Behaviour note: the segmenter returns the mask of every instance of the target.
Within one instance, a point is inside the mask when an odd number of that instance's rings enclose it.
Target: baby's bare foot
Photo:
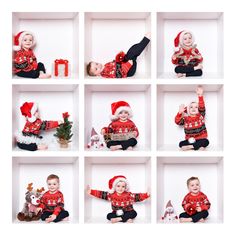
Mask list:
[[[151,37],[151,32],[147,32],[145,35],[146,38],[150,39]]]
[[[45,144],[39,144],[38,146],[38,150],[44,150],[48,149],[48,146]]]
[[[200,147],[199,149],[200,151],[204,151],[206,149],[204,147]]]
[[[133,219],[129,219],[128,218],[127,223],[133,223]]]
[[[192,219],[190,218],[181,218],[179,219],[180,223],[192,222]]]
[[[126,149],[128,150],[133,150],[133,146],[132,148],[131,146]]]
[[[39,75],[40,80],[41,79],[44,79],[51,78],[51,75],[49,74],[43,73]]]
[[[182,146],[181,149],[183,151],[187,151],[193,149],[193,146],[192,145],[188,145],[186,146]]]
[[[120,222],[120,218],[112,218],[111,221],[111,223],[116,223]]]
[[[203,218],[199,220],[199,222],[204,223],[205,222],[205,218],[204,220]]]
[[[111,151],[115,151],[121,149],[123,147],[120,145],[114,145],[116,146],[112,146],[110,147]]]
[[[177,77],[179,78],[186,77],[186,74],[182,73],[177,73]]]

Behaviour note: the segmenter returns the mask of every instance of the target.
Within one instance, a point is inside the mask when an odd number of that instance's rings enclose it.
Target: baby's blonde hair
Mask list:
[[[190,182],[194,180],[198,180],[200,182],[199,178],[197,177],[190,177],[187,181],[187,186],[189,186]]]

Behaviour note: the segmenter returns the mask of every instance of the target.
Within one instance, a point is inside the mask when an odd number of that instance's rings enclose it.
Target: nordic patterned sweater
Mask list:
[[[104,68],[101,73],[101,76],[107,78],[126,78],[128,72],[132,66],[128,61],[124,61],[125,54],[124,52],[120,52],[120,53],[116,55],[116,59],[111,62],[106,63],[104,66]]]
[[[184,198],[182,202],[182,206],[186,212],[192,214],[189,212],[193,211],[194,212],[196,208],[197,207],[201,207],[201,210],[207,210],[209,209],[211,204],[208,199],[206,195],[204,193],[200,192],[196,195],[193,195],[190,193],[187,194]]]
[[[112,133],[117,134],[121,133],[123,134],[135,131],[137,132],[137,138],[139,134],[139,133],[138,129],[134,123],[134,122],[129,119],[125,122],[121,122],[120,120],[116,120],[110,123],[108,127],[104,127],[106,134],[107,133],[109,133],[109,130],[112,130]]]
[[[91,190],[91,195],[92,195],[98,198],[106,200],[111,202],[111,206],[114,213],[115,212],[118,210],[123,210],[124,212],[133,210],[133,206],[134,202],[138,202],[143,201],[149,197],[147,193],[138,193],[124,192],[120,195],[118,195],[115,191],[114,193],[110,193],[105,191],[95,190]]]
[[[175,61],[172,57],[172,63],[179,66],[196,66],[203,61],[203,59],[200,53],[197,48],[192,48],[188,49],[184,48],[181,48],[180,50],[174,53],[174,57],[175,55],[176,57]]]
[[[33,52],[34,51],[30,49],[27,51],[23,49],[20,50],[14,53],[13,70],[14,74],[15,73],[22,71],[27,72],[34,70],[36,70],[38,66],[36,57],[35,56]]]
[[[41,204],[40,202],[39,208],[41,208],[44,210],[42,211],[47,211],[51,212],[57,216],[61,211],[62,210],[64,210],[64,199],[63,195],[60,191],[54,192],[56,193],[51,193],[48,191],[44,193],[41,199]]]
[[[194,116],[190,116],[185,113],[178,113],[175,118],[175,123],[178,125],[184,126],[185,135],[185,139],[187,140],[192,137],[197,140],[200,139],[207,138],[207,132],[205,124],[205,105],[203,96],[199,96],[198,99],[198,108],[199,112],[198,114]]]

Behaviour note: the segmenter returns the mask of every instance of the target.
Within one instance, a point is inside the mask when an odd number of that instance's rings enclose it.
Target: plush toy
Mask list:
[[[24,206],[21,212],[19,212],[17,216],[18,220],[23,221],[36,221],[40,219],[41,213],[37,213],[37,207],[40,203],[40,200],[42,196],[42,193],[44,190],[43,186],[41,189],[34,190],[33,187],[33,183],[29,183],[31,184],[28,184],[27,191],[25,194],[25,198],[26,202],[25,201]]]
[[[98,135],[94,128],[92,128],[91,133],[90,141],[87,146],[87,148],[96,149],[94,150],[104,148],[105,144],[104,146],[104,142],[103,142],[101,137],[99,136],[101,135]]]
[[[162,218],[162,219],[164,222],[165,223],[173,223],[177,222],[178,216],[177,216],[171,203],[171,201],[170,199],[166,205],[166,207],[164,215]]]

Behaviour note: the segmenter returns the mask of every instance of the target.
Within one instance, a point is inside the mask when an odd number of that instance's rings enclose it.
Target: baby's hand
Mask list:
[[[36,215],[43,210],[41,209],[43,208],[38,207],[37,209],[36,207]]]
[[[196,206],[196,211],[199,212],[201,212],[201,207],[199,205],[197,208]]]
[[[202,86],[198,86],[196,90],[197,95],[199,96],[203,96],[203,87]]]
[[[88,195],[92,194],[91,193],[91,189],[89,185],[88,184],[86,190]]]
[[[182,114],[185,110],[185,105],[183,104],[182,103],[179,107],[179,114]]]

